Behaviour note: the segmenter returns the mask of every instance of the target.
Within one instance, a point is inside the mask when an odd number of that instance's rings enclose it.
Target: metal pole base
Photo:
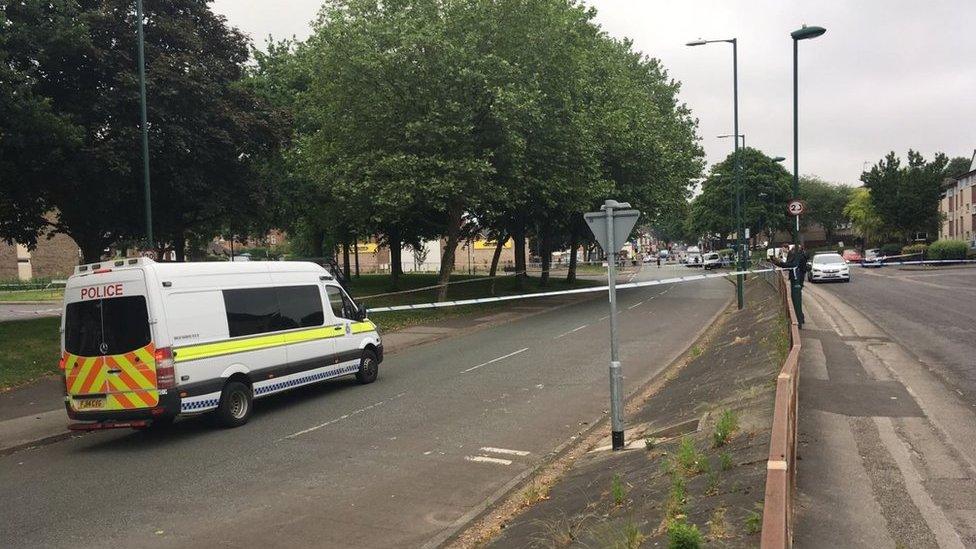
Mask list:
[[[612,431],[612,450],[619,450],[623,449],[625,445],[624,432],[622,431]]]

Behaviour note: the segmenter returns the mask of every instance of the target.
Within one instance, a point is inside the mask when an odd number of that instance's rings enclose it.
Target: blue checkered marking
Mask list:
[[[198,401],[188,402],[185,401],[181,402],[181,411],[190,411],[216,407],[219,403],[219,399],[206,399]]]
[[[333,377],[358,371],[360,365],[356,364],[338,369],[308,375],[298,378],[282,381],[261,387],[255,388],[255,396],[257,396],[323,380]]]

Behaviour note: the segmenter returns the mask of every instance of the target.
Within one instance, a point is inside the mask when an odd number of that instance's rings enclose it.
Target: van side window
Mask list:
[[[278,302],[280,309],[280,316],[277,320],[276,329],[284,330],[305,327],[321,326],[324,322],[324,315],[321,297],[317,285],[281,287],[276,288]]]
[[[230,337],[235,337],[269,332],[279,328],[275,327],[279,313],[279,308],[274,288],[251,288],[243,289],[222,290],[224,299]]]
[[[353,302],[339,287],[328,285],[326,289],[331,307],[333,312],[336,317],[345,319],[354,320],[357,309]]]

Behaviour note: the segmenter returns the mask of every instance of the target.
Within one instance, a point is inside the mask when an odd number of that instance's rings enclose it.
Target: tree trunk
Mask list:
[[[174,248],[176,262],[185,262],[186,258],[186,239],[184,230],[180,229],[177,233],[173,244]]]
[[[524,289],[527,275],[526,271],[525,234],[525,224],[520,214],[513,224],[512,233],[514,247],[516,288],[520,290]]]
[[[437,301],[442,301],[446,300],[448,289],[447,285],[450,279],[451,273],[454,267],[456,250],[459,240],[463,210],[459,203],[451,206],[448,213],[447,236],[447,241],[441,259],[440,273],[438,282],[441,286],[438,290]]]
[[[541,272],[540,281],[540,286],[547,286],[549,282],[551,262],[551,233],[548,226],[543,226],[543,234],[540,240]]]
[[[570,255],[569,262],[568,271],[566,279],[567,283],[571,284],[575,283],[578,260],[577,259],[577,251],[579,247],[579,227],[575,222],[571,229]]]
[[[355,278],[359,278],[360,276],[359,252],[358,250],[358,234],[354,241],[355,244],[353,249],[354,251]]]
[[[322,231],[313,231],[311,238],[310,246],[313,259],[323,256],[324,234]]]
[[[390,227],[387,231],[387,239],[390,252],[390,263],[391,285],[394,290],[399,289],[400,276],[402,275],[402,243],[400,231],[398,227]]]
[[[501,253],[504,247],[505,242],[509,239],[507,233],[500,233],[498,236],[490,267],[489,276],[492,279],[490,287],[490,292],[493,296],[495,293],[495,278],[497,274],[497,269]]]
[[[95,237],[87,238],[72,233],[71,237],[75,238],[81,250],[84,263],[94,263],[100,261],[105,245],[102,239]]]
[[[350,265],[350,247],[348,237],[343,240],[342,246],[343,264],[343,273],[345,281],[349,281],[351,272]]]

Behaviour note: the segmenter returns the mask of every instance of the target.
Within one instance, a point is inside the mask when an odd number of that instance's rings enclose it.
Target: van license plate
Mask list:
[[[103,408],[104,404],[104,399],[96,398],[92,399],[82,399],[76,401],[76,409],[81,410],[86,410],[99,409]]]

